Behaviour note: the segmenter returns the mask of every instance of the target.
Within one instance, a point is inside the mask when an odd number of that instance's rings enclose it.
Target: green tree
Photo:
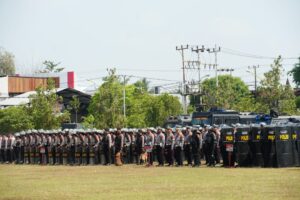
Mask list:
[[[240,78],[231,76],[229,75],[222,75],[218,77],[219,85],[217,89],[216,86],[216,80],[215,78],[211,78],[207,79],[202,83],[203,94],[203,103],[208,107],[206,108],[217,107],[221,107],[227,109],[233,109],[239,102],[248,98],[250,94],[248,87]]]
[[[290,74],[293,76],[293,80],[297,87],[299,87],[300,85],[300,56],[299,59],[298,63],[295,64],[294,67],[289,73]]]
[[[297,96],[295,100],[296,106],[299,110],[300,108],[300,96],[299,96],[298,97]]]
[[[64,70],[64,68],[57,67],[61,64],[59,63],[61,62],[55,63],[52,61],[47,61],[47,60],[43,62],[43,65],[45,65],[45,69],[44,69],[38,72],[41,73],[58,73]]]
[[[52,79],[48,79],[48,83],[46,88],[40,87],[36,89],[36,94],[30,96],[30,105],[28,109],[28,114],[32,117],[32,121],[35,128],[38,129],[52,129],[60,127],[61,123],[65,122],[70,120],[70,115],[68,111],[66,110],[62,113],[61,114],[59,107],[59,103],[63,100],[56,93],[54,85],[54,81]]]
[[[74,96],[73,94],[72,99],[70,102],[71,110],[75,111],[75,123],[79,122],[78,121],[77,116],[77,114],[80,108],[81,103],[80,102],[79,98],[75,95]]]
[[[149,90],[149,86],[150,82],[145,78],[142,78],[142,79],[134,83],[134,87],[135,86],[137,90],[139,90],[143,93],[148,92]]]
[[[123,101],[122,90],[123,92],[123,86],[120,81],[118,76],[116,74],[116,69],[111,69],[108,71],[109,75],[103,79],[104,83],[100,86],[98,90],[92,98],[88,109],[90,114],[92,114],[95,118],[95,127],[99,128],[114,127],[122,127],[125,121],[124,119],[122,107]]]
[[[262,105],[260,109],[263,112],[267,112],[271,109],[275,109],[280,113],[292,114],[296,111],[295,96],[293,90],[289,84],[285,86],[281,84],[280,80],[282,71],[282,66],[281,62],[283,62],[280,55],[274,62],[271,66],[271,70],[264,74],[264,78],[261,82],[260,86],[258,88],[258,94],[257,101]]]
[[[6,133],[17,132],[23,130],[31,129],[34,127],[32,121],[32,119],[30,115],[28,115],[26,107],[22,106],[17,106],[19,107],[11,107],[1,110],[0,111],[0,132],[2,133]]]
[[[150,100],[147,105],[145,105],[147,109],[146,112],[146,121],[148,126],[162,126],[164,122],[167,117],[173,115],[173,116],[178,115],[182,113],[182,107],[178,98],[174,96],[164,93],[158,96],[152,96],[151,95]]]
[[[89,114],[91,115],[85,116],[87,117],[82,117],[83,119],[82,125],[85,129],[89,129],[94,128],[95,119],[93,115]]]
[[[7,75],[14,75],[15,73],[15,69],[14,56],[13,54],[6,51],[1,51],[0,49],[0,76]]]

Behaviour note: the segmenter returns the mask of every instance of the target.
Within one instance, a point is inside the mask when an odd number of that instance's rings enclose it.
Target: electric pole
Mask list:
[[[216,87],[218,87],[218,70],[217,57],[217,53],[221,51],[221,49],[219,46],[218,48],[216,44],[215,47],[211,49],[209,48],[206,50],[210,53],[214,53],[215,57],[215,71],[216,83]]]
[[[251,66],[248,66],[248,70],[249,69],[253,68],[254,72],[254,85],[255,97],[256,99],[257,93],[257,68],[259,68],[259,65],[255,66],[255,65]]]
[[[200,82],[200,77],[201,79],[200,74],[201,76],[200,69],[201,71],[200,67],[200,63],[201,65],[200,60],[200,52],[204,52],[205,50],[204,46],[202,44],[202,48],[197,47],[199,46],[194,47],[190,50],[192,50],[192,52],[196,52],[197,53],[198,63],[197,62],[198,68],[198,74],[199,84]]]
[[[185,90],[186,90],[185,86],[186,88],[185,70],[184,52],[184,50],[188,49],[189,46],[187,45],[183,46],[182,44],[179,48],[179,46],[176,46],[176,50],[179,51],[180,51],[182,59],[182,63],[183,75],[183,93],[182,91],[183,97],[183,106],[184,114],[187,114],[187,107],[186,94]]]

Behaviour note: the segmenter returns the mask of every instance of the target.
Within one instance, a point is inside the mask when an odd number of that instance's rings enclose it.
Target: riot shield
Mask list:
[[[240,166],[246,167],[251,166],[250,148],[249,143],[250,135],[249,137],[250,127],[246,125],[241,125],[236,128],[235,138],[236,146],[236,160],[239,166]]]
[[[300,166],[300,124],[293,124],[292,126],[291,124],[292,141],[293,158],[294,166]]]
[[[276,146],[276,150],[277,166],[280,167],[289,167],[293,166],[293,151],[292,140],[291,136],[292,136],[291,130],[292,132],[292,127],[287,125],[288,124],[283,124],[285,125],[280,125],[276,126],[275,132],[276,134],[276,142],[275,140]]]
[[[224,167],[233,167],[234,165],[234,137],[233,128],[229,126],[225,125],[223,125],[222,124],[221,129],[220,147],[221,151],[223,160],[223,163]]]
[[[277,167],[276,148],[275,137],[276,139],[275,130],[275,126],[271,125],[270,125],[263,127],[261,134],[262,132],[262,141],[261,139],[262,145],[262,150],[264,162],[264,167]]]
[[[249,141],[251,156],[251,162],[253,166],[258,166],[263,167],[264,165],[264,163],[262,151],[261,134],[261,130],[259,125],[252,125],[250,131],[250,141]]]

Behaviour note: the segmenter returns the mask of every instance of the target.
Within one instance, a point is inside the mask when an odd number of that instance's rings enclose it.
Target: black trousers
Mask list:
[[[197,148],[193,149],[192,148],[194,162],[194,166],[200,166],[200,149],[195,149]]]
[[[208,162],[209,165],[215,165],[214,150],[215,149],[214,144],[208,144],[207,147]]]
[[[156,150],[157,160],[159,165],[164,165],[164,148],[159,145],[156,146]]]
[[[175,154],[175,158],[177,165],[182,166],[183,164],[183,162],[182,149],[179,145],[178,147],[175,147],[175,152],[174,152]]]
[[[22,146],[20,148],[20,163],[24,163],[25,159],[24,154],[25,156],[25,148],[26,147]]]
[[[10,149],[6,149],[6,162],[7,162],[11,163],[12,161],[12,150]]]
[[[105,160],[105,164],[111,164],[111,148],[108,146],[104,146],[103,149],[104,156]]]
[[[18,164],[21,162],[21,151],[20,147],[15,147],[14,146],[13,151],[14,156],[13,161],[15,161],[17,165]]]
[[[148,164],[153,165],[154,155],[153,157],[153,152],[151,151],[152,152],[148,152],[147,155],[148,159],[147,157],[148,161]]]
[[[111,163],[114,164],[115,162],[115,148],[113,145],[110,149],[111,155]]]
[[[220,158],[221,160],[220,156],[221,158],[220,147],[216,147],[215,149],[214,147],[214,155],[216,163],[220,163]]]
[[[166,151],[167,158],[166,159],[169,165],[173,165],[174,163],[173,154],[174,156],[174,150],[173,150],[171,145],[167,145],[166,148],[167,153]]]
[[[2,149],[0,151],[0,162],[2,163],[6,161],[5,156],[5,151],[6,150]]]
[[[188,165],[191,165],[192,163],[192,155],[191,148],[190,144],[186,144],[185,146],[184,144],[184,152],[185,158],[187,161]]]

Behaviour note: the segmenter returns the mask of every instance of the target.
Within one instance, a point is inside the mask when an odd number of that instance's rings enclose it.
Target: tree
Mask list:
[[[232,75],[220,75],[222,76],[218,76],[219,85],[217,89],[216,86],[216,78],[210,78],[203,81],[202,86],[203,94],[204,94],[203,98],[203,102],[208,108],[215,107],[221,107],[227,109],[233,109],[241,100],[249,97],[250,93],[248,87],[240,78],[231,76]]]
[[[63,100],[56,93],[53,79],[48,79],[48,83],[46,88],[40,87],[39,86],[36,90],[36,94],[30,96],[30,105],[28,109],[28,113],[32,118],[33,124],[36,129],[52,129],[60,127],[61,123],[65,122],[70,120],[70,113],[66,110],[62,113],[61,114],[59,107],[59,103]]]
[[[60,63],[61,62],[55,63],[52,61],[47,61],[47,60],[43,62],[43,65],[45,65],[45,69],[38,72],[41,73],[58,73],[64,70],[64,68],[59,68],[58,66]]]
[[[137,89],[143,92],[148,92],[149,90],[149,86],[150,82],[145,78],[142,78],[142,79],[134,83],[134,85],[136,88]]]
[[[30,115],[28,115],[26,107],[22,106],[17,106],[19,107],[11,107],[1,110],[0,111],[0,132],[3,133],[8,133],[17,132],[23,130],[31,129],[34,127],[32,121],[32,119]]]
[[[113,69],[108,70],[109,75],[103,79],[104,83],[100,86],[98,90],[92,98],[88,109],[90,114],[94,115],[95,121],[95,128],[118,127],[123,127],[125,120],[122,112],[123,97],[122,93],[123,89],[123,86],[120,81],[118,76],[116,75],[116,71],[117,70]]]
[[[74,96],[73,94],[72,99],[70,102],[71,109],[75,111],[75,123],[79,122],[78,121],[77,118],[77,114],[79,110],[81,104],[79,99],[75,94]]]
[[[300,96],[296,97],[295,102],[296,102],[296,106],[299,110],[300,108]]]
[[[258,94],[257,101],[262,105],[261,110],[263,112],[267,112],[271,109],[277,110],[279,113],[292,114],[296,111],[295,96],[293,90],[289,84],[286,84],[286,86],[283,86],[280,81],[282,70],[282,66],[281,62],[283,62],[280,55],[274,62],[271,66],[271,70],[264,74],[264,78],[261,82],[260,87],[258,87]]]
[[[148,100],[148,105],[145,105],[147,109],[146,110],[146,121],[148,126],[162,126],[166,118],[172,115],[174,116],[179,114],[182,113],[182,107],[180,103],[178,98],[168,94],[164,93],[158,96],[151,96],[151,98],[149,102]]]
[[[291,74],[293,76],[293,80],[297,87],[299,87],[300,85],[300,56],[299,58],[299,62],[294,65],[294,68],[288,73]]]
[[[15,74],[15,70],[14,55],[6,51],[0,51],[0,76],[7,75],[13,75]]]
[[[94,124],[95,120],[94,116],[90,114],[91,115],[85,116],[87,117],[82,117],[83,119],[82,126],[87,129],[89,129],[94,128]]]

